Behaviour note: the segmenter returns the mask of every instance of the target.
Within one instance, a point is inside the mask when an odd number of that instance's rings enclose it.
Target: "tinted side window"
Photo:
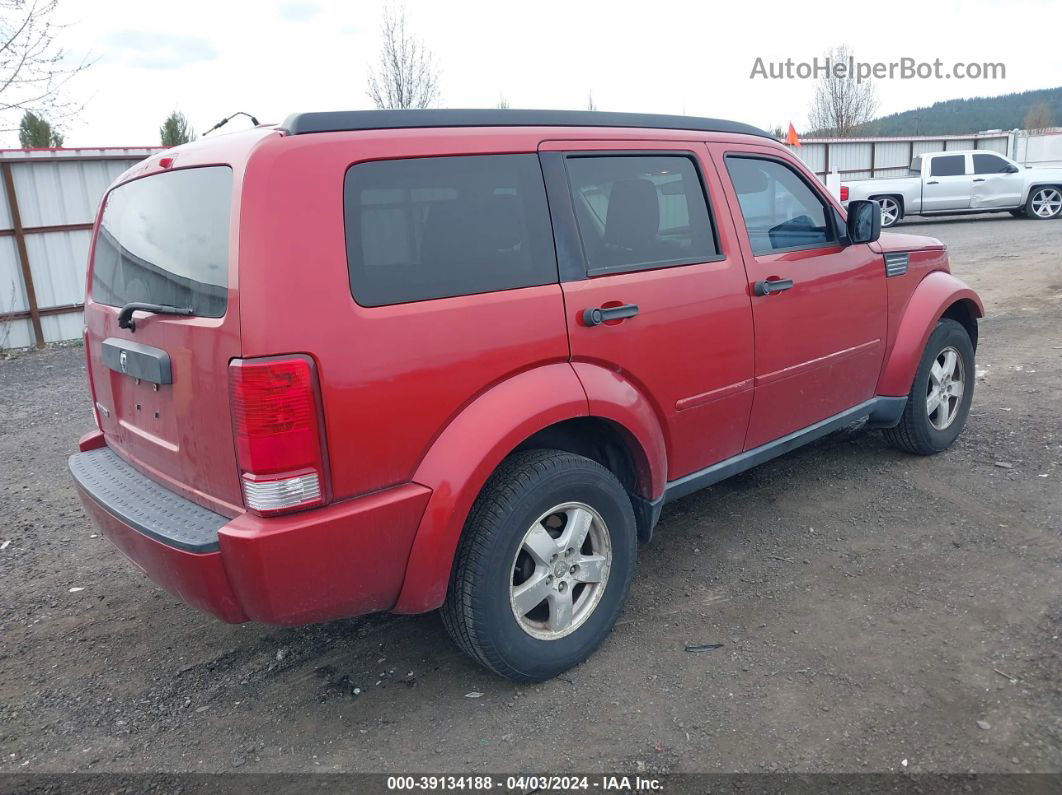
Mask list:
[[[1008,173],[1009,163],[999,156],[990,154],[973,154],[974,174],[987,174]]]
[[[922,158],[919,156],[913,158],[909,167],[908,174],[915,176],[921,176],[922,164]]]
[[[963,175],[965,172],[965,155],[954,155],[952,156],[940,156],[932,158],[931,163],[931,176],[946,176]]]
[[[725,161],[738,198],[754,255],[777,251],[826,245],[835,240],[834,230],[828,219],[823,202],[795,171],[777,161],[757,158],[730,156]]]
[[[702,185],[692,160],[685,156],[570,156],[566,162],[575,213],[590,273],[697,263],[716,258],[717,248]]]
[[[555,256],[542,175],[536,154],[414,158],[360,163],[348,169],[343,186],[348,268],[353,297],[362,306],[376,306],[541,285],[558,281]]]

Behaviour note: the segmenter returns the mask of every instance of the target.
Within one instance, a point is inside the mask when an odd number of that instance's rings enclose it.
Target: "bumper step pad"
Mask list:
[[[165,544],[191,552],[203,553],[218,551],[218,530],[231,520],[182,497],[144,475],[106,447],[72,455],[69,460],[69,469],[82,490],[105,510],[132,528]]]

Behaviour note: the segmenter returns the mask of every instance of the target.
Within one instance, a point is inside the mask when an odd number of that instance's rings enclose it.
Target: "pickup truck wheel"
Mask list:
[[[531,450],[512,455],[492,476],[472,507],[454,565],[441,619],[456,645],[485,667],[514,681],[542,681],[553,677],[586,659],[606,639],[623,607],[633,575],[637,545],[636,526],[630,498],[612,472],[590,459],[558,450]]]
[[[1062,188],[1055,186],[1036,187],[1031,192],[1026,204],[1025,213],[1027,217],[1039,220],[1046,220],[1059,217],[1062,213]]]
[[[962,325],[952,319],[942,319],[931,334],[916,373],[900,423],[896,427],[884,430],[885,438],[894,446],[909,453],[928,455],[941,452],[951,445],[961,432],[967,419],[974,391],[975,367],[974,351],[969,335]]]
[[[881,224],[882,228],[887,228],[896,225],[902,218],[902,208],[899,201],[895,197],[889,196],[880,196],[873,199],[879,203],[881,210]]]

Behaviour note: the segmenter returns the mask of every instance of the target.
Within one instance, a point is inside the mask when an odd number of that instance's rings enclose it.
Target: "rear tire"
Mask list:
[[[636,526],[630,498],[613,473],[590,459],[558,450],[530,450],[511,455],[490,478],[471,510],[452,571],[447,597],[441,612],[444,625],[458,647],[482,665],[500,675],[521,682],[547,680],[585,660],[606,639],[622,609],[634,574],[637,541]]]
[[[894,226],[899,223],[903,216],[903,207],[902,202],[897,196],[876,196],[871,198],[878,203],[881,208],[881,224],[882,228],[889,228]]]
[[[1036,220],[1047,220],[1057,218],[1062,214],[1062,186],[1039,186],[1031,190],[1025,206],[1026,217]]]
[[[941,319],[931,334],[916,373],[900,423],[896,427],[884,430],[885,439],[893,446],[912,454],[931,455],[947,449],[963,430],[973,397],[975,376],[975,359],[973,346],[965,327],[951,319]]]

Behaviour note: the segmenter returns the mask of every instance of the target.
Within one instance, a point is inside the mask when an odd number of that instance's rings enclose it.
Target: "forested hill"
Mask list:
[[[886,136],[962,134],[994,129],[1007,130],[1024,127],[1025,118],[1030,108],[1041,103],[1047,104],[1051,110],[1054,125],[1062,126],[1062,86],[1054,88],[1007,94],[991,97],[979,97],[942,101],[929,106],[881,117],[867,125],[866,134]]]

